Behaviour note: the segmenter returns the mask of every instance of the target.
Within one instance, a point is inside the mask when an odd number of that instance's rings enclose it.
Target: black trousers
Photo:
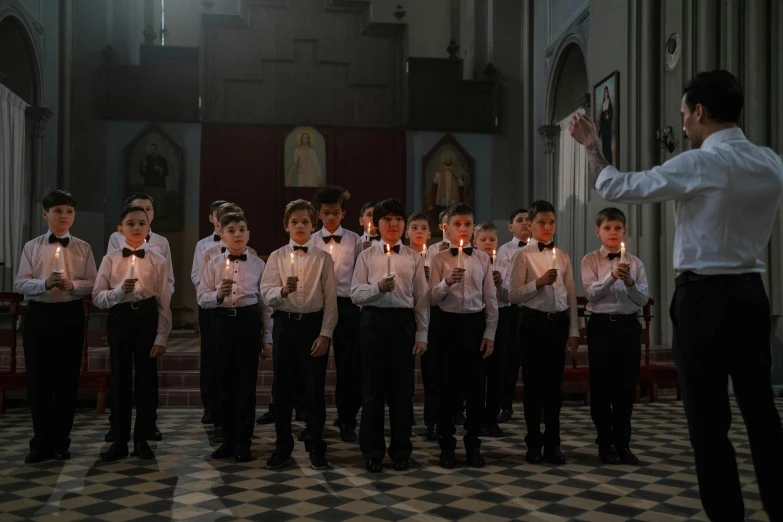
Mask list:
[[[635,314],[625,315],[591,314],[587,324],[587,332],[591,398],[591,416],[597,431],[596,443],[600,446],[614,445],[619,448],[628,448],[631,438],[631,421],[641,354],[641,325]]]
[[[362,376],[362,410],[360,430],[360,446],[364,458],[382,460],[387,450],[384,432],[384,418],[385,404],[389,406],[390,430],[389,457],[393,460],[407,458],[412,454],[411,431],[412,400],[415,358],[413,354],[416,329],[415,317],[412,309],[364,307],[361,314],[360,333]]]
[[[519,323],[518,336],[524,391],[523,395],[525,420],[527,429],[525,440],[528,447],[544,447],[554,449],[560,446],[560,412],[563,401],[562,382],[570,320],[568,311],[549,314],[523,306]],[[542,435],[540,426],[542,407],[545,415],[545,431]]]
[[[291,426],[292,412],[296,401],[306,409],[306,426],[305,447],[308,452],[313,451],[325,453],[327,444],[323,441],[323,433],[326,416],[324,391],[328,353],[318,357],[311,356],[312,346],[320,334],[323,317],[323,311],[306,314],[291,314],[279,310],[274,313],[273,339],[274,397],[276,439],[276,452],[283,455],[289,455],[293,452],[294,444]]]
[[[503,387],[506,382],[505,370],[506,370],[507,353],[510,349],[516,351],[516,344],[510,345],[509,341],[515,337],[516,323],[510,324],[512,310],[511,306],[499,308],[499,317],[494,346],[494,352],[486,361],[485,367],[486,381],[486,421],[495,421],[501,409]]]
[[[217,355],[215,359],[218,385],[217,390],[219,409],[222,415],[223,436],[226,443],[250,447],[255,421],[256,391],[260,351],[262,338],[262,321],[258,304],[234,309],[218,308],[212,311],[212,333],[216,347]]]
[[[199,307],[198,316],[201,346],[200,353],[200,391],[203,408],[211,410],[214,426],[222,426],[222,417],[220,407],[220,398],[218,392],[218,356],[216,340],[212,334],[213,310]]]
[[[25,358],[27,391],[32,417],[34,434],[29,444],[31,451],[45,449],[67,450],[70,445],[70,437],[76,404],[84,333],[84,312],[81,299],[65,303],[48,303],[28,302],[28,312],[24,320],[23,345]]]
[[[434,335],[429,335],[428,340],[427,351],[420,358],[420,368],[424,391],[424,423],[428,426],[432,423],[437,423],[438,395],[438,386],[439,372],[437,364],[437,343]],[[436,332],[438,317],[440,311],[440,307],[431,307],[430,313],[429,332]]]
[[[484,312],[460,314],[441,311],[435,336],[438,347],[437,364],[440,371],[438,415],[439,443],[442,450],[454,450],[456,442],[453,418],[457,408],[460,390],[464,391],[466,403],[466,434],[463,440],[467,452],[479,448],[481,424],[485,417],[484,352],[480,351],[485,327]]]
[[[503,363],[503,382],[501,391],[500,408],[511,411],[513,408],[513,403],[516,397],[516,388],[519,378],[521,362],[521,351],[517,348],[520,342],[517,338],[521,309],[519,306],[512,304],[505,313],[507,316],[507,322],[509,330],[507,346]],[[502,308],[500,314],[507,308]]]
[[[673,347],[694,454],[701,499],[707,516],[714,521],[744,520],[744,508],[734,450],[728,436],[731,423],[731,415],[727,387],[728,376],[732,378],[736,400],[745,422],[762,503],[771,520],[783,520],[783,432],[771,389],[770,307],[760,276],[755,275],[705,277],[687,273],[678,277],[670,314],[674,326]]]
[[[337,412],[340,422],[355,427],[357,423],[356,417],[361,405],[361,374],[360,349],[358,335],[360,309],[348,298],[337,297],[338,321],[334,332],[333,345],[336,369],[336,400]]]
[[[156,412],[158,392],[157,360],[150,357],[157,332],[158,318],[156,299],[152,298],[132,303],[121,303],[110,308],[107,324],[107,336],[110,349],[111,379],[111,388],[110,402],[112,414],[110,419],[116,443],[127,443],[130,439],[131,420],[134,397],[133,371],[135,367],[135,384],[136,416],[134,428],[134,437],[136,441],[146,440],[152,435],[157,416]]]

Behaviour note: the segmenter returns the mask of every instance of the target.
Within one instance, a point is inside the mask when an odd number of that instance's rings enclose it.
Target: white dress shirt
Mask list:
[[[68,246],[64,247],[59,243],[49,243],[50,232],[46,233],[26,243],[23,249],[20,265],[14,284],[14,291],[25,296],[25,301],[33,301],[45,303],[67,302],[80,299],[84,296],[91,294],[96,278],[96,267],[92,251],[89,244],[67,233],[61,238],[69,238]],[[55,269],[55,254],[59,246],[65,271],[63,275],[73,283],[73,290],[66,291],[55,288],[49,290],[45,288],[46,280]]]
[[[420,254],[399,242],[400,253],[391,252],[391,271],[394,275],[395,289],[385,293],[381,292],[378,283],[387,276],[387,256],[385,252],[386,244],[382,241],[361,253],[357,261],[352,281],[351,296],[353,303],[359,306],[371,306],[381,308],[406,308],[414,310],[417,327],[415,338],[417,342],[427,342],[430,313],[428,295],[428,289],[423,259]]]
[[[223,242],[218,235],[218,240],[214,239],[215,235],[214,233],[198,241],[195,248],[191,274],[191,279],[197,291],[198,289],[200,280],[205,264],[205,252],[210,248]]]
[[[352,279],[356,260],[363,249],[361,236],[340,226],[333,235],[341,237],[340,243],[331,239],[327,244],[323,239],[331,235],[325,227],[313,234],[311,241],[312,246],[323,250],[331,255],[334,265],[337,296],[343,298],[350,298]]]
[[[210,246],[204,251],[203,260],[204,266],[213,258],[221,255],[226,252],[227,248],[226,244],[222,240]],[[257,252],[251,247],[247,245],[247,253],[252,255],[258,257]]]
[[[508,298],[510,286],[510,282],[507,276],[508,276],[510,267],[510,258],[506,257],[502,258],[496,253],[496,257],[495,261],[492,265],[492,270],[500,273],[501,281],[501,285],[496,287],[497,293],[498,308],[510,307],[511,303]]]
[[[539,250],[538,241],[532,239],[528,245],[518,250],[512,258],[509,279],[510,279],[509,300],[513,303],[544,312],[558,312],[570,310],[570,337],[579,337],[578,313],[572,266],[569,254],[560,248],[556,248],[556,262],[555,267],[558,271],[558,277],[554,284],[544,286],[539,289],[536,288],[536,279],[549,270],[553,253],[551,249]]]
[[[261,297],[266,306],[281,311],[295,313],[311,313],[323,310],[323,317],[320,335],[331,338],[338,319],[335,278],[332,259],[329,254],[318,248],[314,248],[310,242],[304,246],[308,248],[306,255],[302,250],[293,251],[293,247],[298,245],[291,240],[289,244],[273,252],[269,257],[261,282]],[[291,253],[294,253],[294,274],[298,278],[297,291],[289,294],[286,298],[282,298],[282,288],[286,283],[287,278],[292,275]]]
[[[474,313],[484,311],[486,325],[483,337],[490,340],[494,340],[497,328],[498,318],[497,292],[493,279],[491,257],[475,248],[471,255],[462,254],[463,260],[464,276],[463,281],[449,286],[445,280],[450,271],[458,266],[458,256],[454,256],[450,250],[443,251],[433,258],[431,262],[430,294],[432,306],[439,306],[444,312],[455,313]]]
[[[783,190],[783,161],[771,149],[754,145],[746,139],[741,129],[733,128],[711,134],[699,149],[687,151],[648,171],[623,174],[611,166],[606,167],[597,178],[596,189],[606,200],[636,204],[675,200],[676,222],[673,257],[673,268],[680,273],[688,271],[706,275],[764,272],[767,268],[760,258],[768,243]]]
[[[428,247],[427,254],[429,264],[433,258],[441,252],[441,245],[444,244],[450,247],[450,242],[447,240],[441,240]]]
[[[612,272],[619,263],[619,258],[608,260],[609,251],[602,245],[599,250],[586,254],[581,263],[581,272],[585,295],[588,301],[586,309],[593,313],[614,314],[635,314],[648,302],[648,284],[644,266],[641,260],[636,257],[626,253],[630,274],[635,283],[632,287],[627,287],[621,279],[616,279],[612,276]]]
[[[505,265],[510,266],[512,258],[517,251],[527,245],[518,246],[521,243],[528,243],[514,236],[511,241],[505,243],[498,248],[497,255],[497,260]]]
[[[168,263],[164,257],[144,244],[138,250],[146,250],[144,258],[135,257],[134,277],[137,281],[133,292],[125,294],[122,289],[123,282],[130,277],[131,257],[123,257],[122,247],[133,250],[127,243],[103,257],[92,294],[93,304],[100,309],[108,309],[118,304],[141,301],[150,298],[156,298],[158,317],[157,333],[154,344],[165,346],[172,327],[172,317],[170,309],[170,297],[167,269]]]
[[[263,325],[263,337],[262,342],[272,344],[272,309],[266,306],[260,299],[260,292],[261,282],[265,269],[264,261],[245,250],[247,258],[244,262],[236,258],[233,262],[228,259],[229,251],[211,259],[205,267],[201,277],[197,295],[198,305],[203,309],[226,308],[239,308],[253,305],[260,303]],[[233,279],[232,293],[219,303],[217,296],[217,291],[224,279]],[[229,261],[228,277],[226,277],[226,260]]]
[[[167,260],[167,269],[170,294],[173,295],[175,291],[175,279],[170,247],[168,240],[164,237],[151,231],[149,234],[150,239],[146,243],[148,248],[162,255]],[[125,237],[118,232],[114,232],[110,237],[107,249],[107,253],[117,249],[121,249],[125,244]]]

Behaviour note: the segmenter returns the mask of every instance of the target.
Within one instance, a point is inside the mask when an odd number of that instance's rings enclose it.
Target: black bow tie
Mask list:
[[[540,242],[538,244],[539,251],[543,251],[545,249],[553,249],[555,246],[555,244],[556,243],[552,242],[548,244],[544,244]]]
[[[530,242],[519,241],[518,243],[518,247],[520,248],[528,245],[529,243]]]
[[[611,260],[618,258],[621,258],[621,253],[608,253],[608,259]]]
[[[226,251],[226,247],[222,246],[224,247],[221,247],[221,253],[225,253]]]
[[[213,241],[215,241],[216,242],[221,240],[221,236],[217,234],[214,234],[213,237]]]
[[[123,256],[124,258],[133,255],[134,255],[142,260],[145,256],[145,249],[133,250],[127,248],[123,248],[122,250]]]
[[[150,240],[150,236],[151,238],[150,234],[148,234],[145,239],[146,242],[149,242]]]
[[[303,251],[304,254],[308,253],[308,247],[304,246],[293,246],[293,251],[295,252],[299,250]]]
[[[339,244],[341,242],[342,236],[333,235],[329,235],[324,237],[324,242],[327,243],[331,242],[332,240],[337,241],[335,242]]]
[[[69,243],[69,237],[59,238],[53,234],[51,234],[48,240],[49,244],[56,243],[60,243],[63,247],[67,247]]]
[[[244,254],[239,255],[235,255],[231,254],[228,255],[228,259],[231,261],[235,261],[237,260],[242,261],[246,261],[247,259],[247,255],[243,253]]]
[[[377,236],[368,236],[368,241],[379,241],[381,240],[381,236],[379,235],[375,235]]]
[[[464,247],[462,252],[466,255],[471,256],[473,251],[473,247]],[[451,253],[453,256],[457,256],[459,252],[458,248],[451,247],[453,248],[450,248]]]
[[[398,244],[392,247],[391,246],[391,251],[398,254],[400,253],[400,245]],[[384,246],[384,252],[388,251],[385,249],[388,248],[388,244],[385,248]]]

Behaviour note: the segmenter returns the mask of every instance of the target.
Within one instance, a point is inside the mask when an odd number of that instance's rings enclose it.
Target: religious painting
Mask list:
[[[299,127],[290,132],[285,141],[285,159],[284,163],[285,173],[285,187],[323,187],[326,183],[326,150],[324,136],[313,127]]]
[[[422,173],[423,183],[422,192],[423,210],[431,220],[431,225],[435,228],[439,223],[438,219],[440,212],[457,203],[462,202],[473,206],[475,171],[475,161],[451,134],[447,134],[425,155],[422,161]]]
[[[593,94],[594,121],[598,130],[600,147],[605,158],[612,166],[618,166],[619,154],[619,71],[615,71],[596,85]]]
[[[156,124],[152,124],[143,131],[126,149],[125,175],[127,194],[141,192],[149,194],[152,198],[155,211],[153,229],[157,231],[174,231],[183,229],[183,185],[184,175],[182,151],[178,144],[171,138]]]

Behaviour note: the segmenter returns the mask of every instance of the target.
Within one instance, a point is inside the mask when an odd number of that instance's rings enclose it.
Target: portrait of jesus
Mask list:
[[[286,140],[285,153],[285,187],[321,187],[325,185],[325,152],[324,139],[318,131],[308,127],[296,129],[290,133]]]

